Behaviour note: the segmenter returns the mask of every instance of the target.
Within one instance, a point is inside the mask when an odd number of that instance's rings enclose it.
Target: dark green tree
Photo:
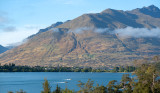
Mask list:
[[[119,71],[119,67],[114,67],[112,71],[113,72],[118,72]]]
[[[61,90],[59,86],[58,85],[57,83],[56,90],[52,92],[54,93],[61,93]]]

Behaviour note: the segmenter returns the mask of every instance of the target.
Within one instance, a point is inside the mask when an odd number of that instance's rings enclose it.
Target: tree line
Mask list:
[[[111,69],[94,68],[90,67],[48,67],[34,66],[30,67],[32,66],[16,66],[16,65],[12,63],[8,63],[10,64],[0,65],[0,72],[131,72],[135,71],[136,67],[132,66],[124,66],[114,67]]]

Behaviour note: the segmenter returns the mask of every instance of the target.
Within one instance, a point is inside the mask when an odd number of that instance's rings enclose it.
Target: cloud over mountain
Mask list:
[[[140,28],[126,27],[127,28],[117,29],[113,32],[117,34],[121,37],[133,37],[137,38],[146,37],[160,38],[160,28],[154,28],[150,29],[146,28]]]

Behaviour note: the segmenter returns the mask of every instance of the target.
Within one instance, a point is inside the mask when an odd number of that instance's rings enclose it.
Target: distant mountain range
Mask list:
[[[0,45],[0,54],[8,50],[8,49]]]
[[[132,65],[134,60],[139,59],[151,57],[155,55],[160,55],[160,38],[155,35],[150,36],[150,34],[143,38],[143,33],[137,37],[138,33],[136,34],[137,36],[120,36],[120,34],[114,31],[121,29],[121,31],[125,30],[130,27],[129,31],[134,29],[140,33],[146,29],[147,30],[157,29],[155,33],[159,33],[158,28],[160,28],[160,9],[153,5],[147,7],[139,8],[129,11],[117,10],[111,9],[107,9],[99,13],[95,13],[85,14],[78,17],[72,20],[65,22],[58,22],[44,29],[41,29],[37,34],[33,35],[28,38],[28,42],[6,52],[0,55],[0,63],[4,64],[7,63],[15,63],[19,65],[29,65],[33,66],[37,65],[44,66],[81,66],[98,67],[114,65]]]

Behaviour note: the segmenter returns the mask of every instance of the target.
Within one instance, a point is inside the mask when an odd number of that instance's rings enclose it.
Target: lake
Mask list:
[[[21,89],[22,89],[28,93],[39,93],[43,90],[43,86],[44,78],[46,78],[49,82],[52,87],[52,91],[53,90],[55,89],[57,84],[63,89],[67,87],[69,89],[79,90],[78,86],[77,88],[78,81],[86,82],[89,79],[93,80],[95,84],[97,83],[101,85],[107,85],[109,81],[114,80],[120,81],[123,74],[130,74],[131,76],[131,73],[103,73],[81,72],[1,72],[0,75],[0,93],[8,93],[6,92],[11,91],[15,92],[20,90]]]

